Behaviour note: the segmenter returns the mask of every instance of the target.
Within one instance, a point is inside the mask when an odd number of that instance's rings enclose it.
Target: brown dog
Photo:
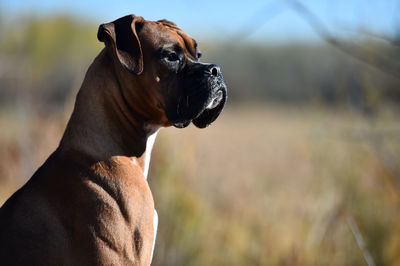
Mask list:
[[[30,180],[7,201],[0,210],[0,265],[150,265],[157,221],[155,214],[153,198],[146,179],[152,144],[159,128],[172,125],[182,128],[192,123],[202,129],[216,119],[225,104],[226,88],[218,66],[199,62],[200,55],[195,41],[177,27],[174,23],[164,20],[154,22],[130,15],[99,27],[98,37],[106,46],[90,66],[77,97],[74,110],[58,148],[37,171]]]

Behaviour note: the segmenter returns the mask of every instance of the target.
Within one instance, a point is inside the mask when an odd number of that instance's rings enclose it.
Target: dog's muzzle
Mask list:
[[[219,66],[212,64],[208,66],[209,83],[210,91],[210,96],[208,102],[205,106],[204,110],[192,121],[194,125],[200,128],[204,128],[211,124],[214,120],[215,121],[221,112],[225,104],[227,96],[227,88],[224,80]]]
[[[225,104],[227,95],[227,88],[221,72],[220,67],[214,64],[206,64],[198,62],[188,65],[182,72],[180,83],[181,93],[176,96],[176,102],[172,101],[167,110],[167,116],[174,126],[179,128],[183,128],[187,126],[192,122],[196,126],[200,128],[204,128],[213,122],[220,114]]]
[[[207,110],[212,109],[213,109],[218,106],[218,104],[222,101],[223,97],[223,93],[222,89],[221,89],[217,91],[214,96],[213,95],[209,104],[208,104],[206,108]]]

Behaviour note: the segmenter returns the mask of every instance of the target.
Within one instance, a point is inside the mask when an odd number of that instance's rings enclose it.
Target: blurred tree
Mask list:
[[[0,55],[6,55],[3,59],[3,64],[7,66],[8,75],[1,80],[4,85],[2,92],[2,96],[15,96],[16,91],[11,81],[15,78],[29,80],[28,84],[22,90],[34,90],[38,101],[43,101],[40,105],[44,103],[49,106],[53,103],[58,104],[64,101],[66,97],[71,91],[72,88],[76,90],[79,82],[75,81],[77,79],[81,80],[90,62],[99,51],[102,46],[97,40],[96,35],[97,28],[89,23],[80,23],[66,16],[58,16],[48,18],[22,17],[18,18],[18,21],[8,21],[3,37],[0,43]]]

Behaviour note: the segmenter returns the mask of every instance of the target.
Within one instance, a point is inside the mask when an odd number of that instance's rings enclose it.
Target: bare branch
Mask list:
[[[280,1],[275,1],[266,5],[251,16],[243,25],[240,30],[236,30],[237,34],[233,36],[233,39],[238,40],[244,40],[250,36],[269,21],[276,16],[283,12],[288,7]],[[254,27],[255,24],[258,27]]]
[[[400,39],[395,39],[388,36],[382,33],[378,33],[365,28],[362,28],[358,31],[361,33],[367,35],[371,37],[385,41],[390,44],[394,46],[400,46]]]
[[[368,54],[362,51],[362,47],[354,44],[352,45],[347,44],[339,40],[332,35],[322,21],[303,4],[297,0],[286,0],[296,13],[306,21],[315,31],[319,36],[327,42],[349,55],[373,67],[398,79],[400,79],[400,63],[395,60],[391,59],[385,58],[377,54],[371,57],[371,51],[368,52]]]
[[[353,217],[354,216],[349,215],[348,217],[347,215],[347,222],[354,236],[357,243],[357,244],[362,252],[364,258],[368,265],[369,266],[374,266],[376,265],[371,255],[366,246],[362,235]]]

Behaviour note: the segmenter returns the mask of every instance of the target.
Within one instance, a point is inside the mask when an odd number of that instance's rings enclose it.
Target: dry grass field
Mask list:
[[[150,173],[150,181],[155,197],[156,205],[161,214],[156,265],[366,265],[365,258],[371,255],[376,265],[398,265],[400,261],[400,243],[398,178],[391,172],[387,163],[399,164],[400,146],[400,128],[398,117],[393,110],[387,110],[377,117],[368,119],[359,114],[349,111],[258,105],[245,105],[228,108],[214,125],[202,131],[192,127],[186,130],[166,129],[160,133]],[[356,238],[366,244],[357,243]]]
[[[153,265],[365,265],[369,255],[376,265],[400,265],[399,173],[395,172],[400,162],[400,134],[399,111],[394,108],[387,108],[371,118],[349,110],[285,106],[262,104],[230,104],[214,124],[202,131],[192,126],[183,130],[169,128],[161,130],[155,145],[150,170],[149,179],[160,218],[160,222]],[[24,116],[13,110],[1,110],[0,115],[0,203],[4,202],[9,195],[26,180],[56,147],[63,131],[68,115]]]

